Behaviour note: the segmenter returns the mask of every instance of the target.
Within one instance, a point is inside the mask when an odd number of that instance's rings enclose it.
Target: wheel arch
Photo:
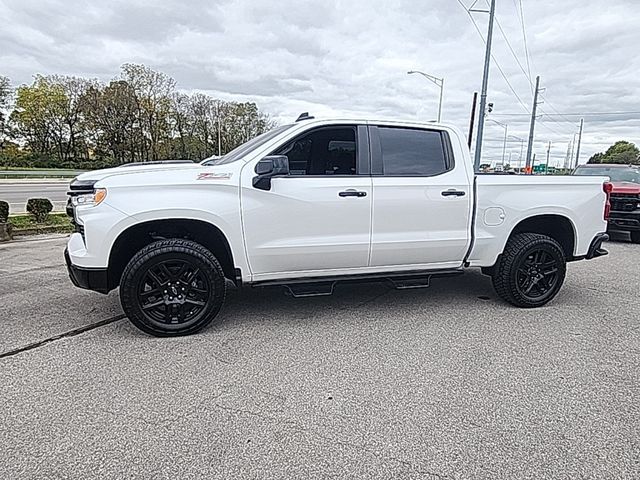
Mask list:
[[[144,221],[130,226],[121,232],[113,243],[109,256],[108,271],[108,286],[110,290],[118,287],[124,269],[136,252],[152,242],[160,239],[177,238],[189,239],[201,244],[214,254],[220,263],[226,277],[236,283],[239,277],[236,271],[236,265],[229,241],[223,231],[215,225],[204,220],[177,218]]]
[[[576,231],[574,223],[567,216],[558,214],[541,214],[525,218],[515,225],[508,237],[507,242],[515,235],[521,233],[534,233],[546,235],[554,239],[559,243],[563,250],[567,261],[573,261],[576,244]]]

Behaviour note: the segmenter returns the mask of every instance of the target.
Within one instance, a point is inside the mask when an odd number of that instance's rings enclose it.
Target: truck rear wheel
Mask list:
[[[125,268],[120,283],[120,297],[123,310],[135,326],[146,333],[156,336],[178,336],[192,334],[202,329],[211,323],[220,311],[226,295],[226,284],[222,268],[216,258],[208,249],[193,241],[181,239],[167,239],[153,242],[136,253]]]
[[[492,280],[495,291],[501,298],[515,306],[525,308],[540,307],[554,298],[562,286],[566,272],[566,260],[563,250],[556,240],[546,235],[530,233],[520,233],[510,238],[501,257],[494,270]]]

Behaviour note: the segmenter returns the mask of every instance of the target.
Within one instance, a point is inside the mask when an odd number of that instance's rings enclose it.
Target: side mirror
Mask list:
[[[271,190],[271,178],[281,176],[289,175],[289,166],[288,157],[285,155],[274,155],[262,158],[256,165],[255,170],[257,176],[253,178],[252,184],[256,188],[266,190]]]

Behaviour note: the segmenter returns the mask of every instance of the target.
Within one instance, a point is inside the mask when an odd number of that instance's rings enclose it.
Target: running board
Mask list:
[[[429,287],[431,278],[458,275],[464,273],[464,269],[443,269],[439,270],[399,271],[349,275],[317,277],[308,277],[260,281],[251,283],[252,287],[283,286],[289,295],[298,298],[317,296],[324,296],[333,294],[336,283],[356,283],[372,281],[390,281],[395,289],[412,289]]]

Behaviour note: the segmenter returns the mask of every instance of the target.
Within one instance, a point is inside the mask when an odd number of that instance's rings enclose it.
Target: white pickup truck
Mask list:
[[[258,286],[283,285],[295,296],[330,294],[337,281],[390,280],[399,288],[427,286],[431,277],[463,273],[464,268],[479,267],[491,277],[497,295],[517,307],[543,306],[555,296],[563,283],[567,262],[604,255],[610,186],[606,177],[475,175],[464,138],[457,129],[440,124],[357,120],[317,120],[303,115],[294,123],[276,128],[250,141],[222,157],[197,163],[172,162],[138,164],[80,174],[70,185],[70,209],[78,230],[69,239],[65,255],[71,279],[76,286],[106,293],[118,287],[124,312],[139,329],[157,336],[185,335],[198,331],[213,321],[222,307],[229,284]]]

